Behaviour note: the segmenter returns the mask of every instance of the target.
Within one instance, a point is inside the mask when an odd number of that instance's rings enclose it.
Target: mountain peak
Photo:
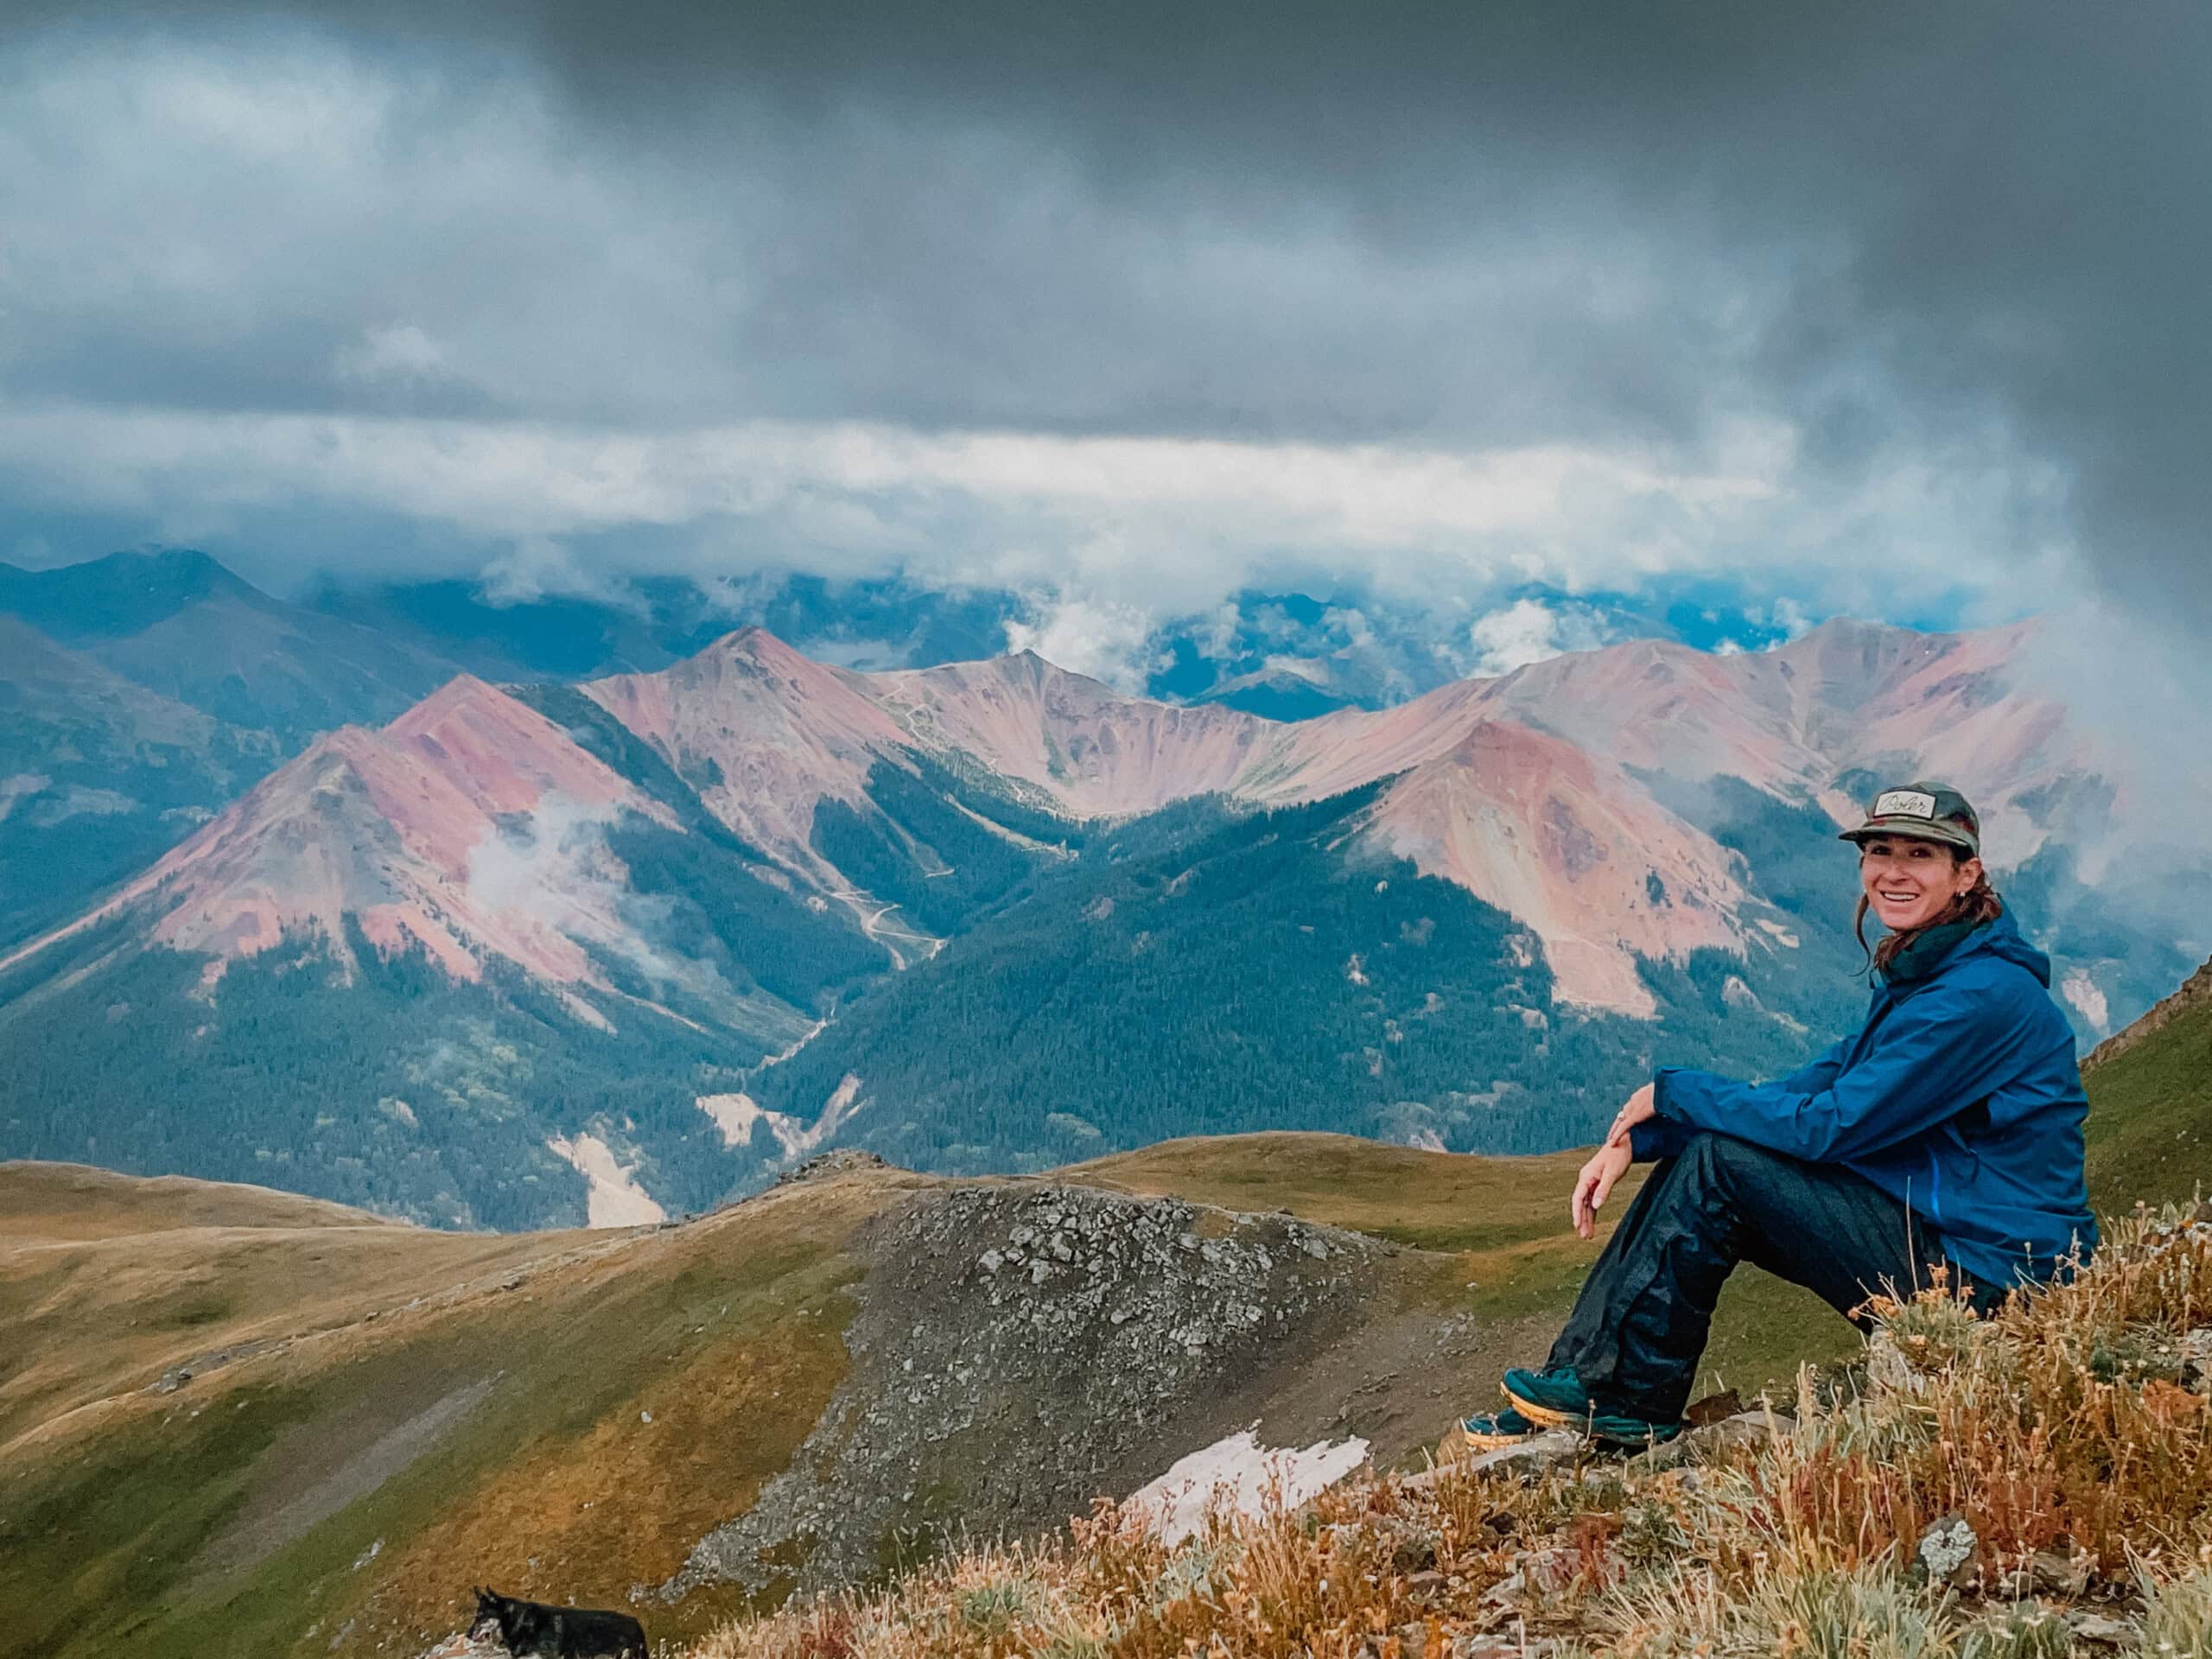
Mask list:
[[[391,723],[395,732],[412,724],[419,726],[432,718],[457,709],[513,702],[509,695],[473,674],[465,671],[452,677]]]
[[[0,564],[0,610],[14,613],[64,644],[133,636],[195,604],[222,597],[265,605],[276,603],[207,554],[190,548],[146,552],[120,551],[74,564],[39,570]]]
[[[736,658],[765,662],[781,662],[790,659],[810,661],[767,628],[758,624],[747,624],[716,639],[697,654],[701,657]]]

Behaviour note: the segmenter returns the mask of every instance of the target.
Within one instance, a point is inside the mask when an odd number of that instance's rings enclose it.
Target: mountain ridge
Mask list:
[[[2151,1000],[2135,988],[2178,970],[2186,913],[2123,911],[2158,887],[2156,864],[2123,856],[2086,875],[2071,837],[2082,800],[2121,803],[2089,740],[2012,660],[2022,631],[1940,636],[1836,623],[1757,658],[1640,641],[1442,687],[1408,703],[1285,724],[1230,709],[1136,699],[1028,654],[871,674],[816,662],[760,627],[734,629],[670,669],[562,686],[497,686],[457,675],[379,728],[346,726],[312,746],[99,906],[0,957],[0,1036],[33,1056],[0,1147],[78,1157],[113,1124],[88,1079],[143,1071],[163,1038],[221,1052],[240,1080],[327,1052],[369,1173],[302,1173],[320,1194],[359,1203],[399,1189],[410,1215],[570,1214],[580,1148],[648,1202],[679,1210],[767,1176],[802,1142],[868,1146],[936,1168],[1020,1167],[1189,1127],[1351,1128],[1452,1147],[1560,1145],[1662,1047],[1756,1072],[1786,1068],[1850,1014],[1849,856],[1832,839],[1871,785],[1927,763],[1893,747],[1923,721],[1986,813],[1999,880],[2059,961],[2061,990],[2092,1039]],[[248,1088],[249,1105],[206,1173],[252,1173],[243,1157],[327,1156]],[[731,1140],[706,1103],[743,1097],[789,1128],[774,1147]],[[192,1071],[151,1145],[174,1159],[203,1084]],[[1179,1102],[1135,1077],[1143,1065],[1211,1092]],[[2131,819],[2109,810],[2099,831],[2126,849]],[[431,1095],[453,1116],[433,1136],[423,1110]]]

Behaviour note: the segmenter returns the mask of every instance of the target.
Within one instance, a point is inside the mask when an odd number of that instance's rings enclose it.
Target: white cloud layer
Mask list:
[[[334,364],[340,374],[346,378],[367,382],[410,382],[444,378],[448,375],[446,349],[419,327],[405,322],[367,328],[357,343],[340,349]]]
[[[907,572],[920,579],[1057,594],[1161,614],[1190,614],[1255,582],[1326,590],[1351,580],[1399,601],[1472,596],[1529,583],[1578,593],[1687,573],[1787,581],[1830,607],[1882,616],[1955,594],[1990,619],[2025,609],[2020,550],[1988,536],[2015,493],[2017,480],[1915,454],[1851,492],[1819,492],[1793,472],[1789,432],[1748,433],[1710,466],[1686,469],[1632,446],[1547,445],[1470,450],[1196,439],[918,430],[865,423],[758,423],[652,432],[478,419],[175,411],[19,401],[0,410],[0,487],[26,506],[145,518],[167,538],[249,534],[257,517],[380,514],[518,549],[495,572],[515,591],[588,591],[619,571],[582,572],[544,544],[633,532],[684,532],[684,558],[702,577],[739,575],[780,562],[836,576]],[[1964,550],[1932,561],[1920,550],[1937,536]],[[2065,548],[2044,550],[2044,575],[2064,566]]]
[[[18,506],[142,525],[149,537],[248,543],[273,521],[423,525],[463,544],[523,547],[500,579],[525,592],[538,543],[595,538],[592,561],[620,564],[630,537],[721,577],[779,565],[831,575],[901,569],[1163,613],[1190,613],[1251,582],[1482,604],[1526,583],[1581,591],[1663,574],[1728,573],[1880,616],[1954,592],[1998,610],[2035,601],[2069,481],[1999,416],[1898,407],[1871,346],[1806,381],[1847,380],[1853,425],[1779,369],[1808,289],[1844,270],[1830,241],[1776,251],[1718,237],[1700,202],[1626,188],[1619,167],[1480,143],[1454,109],[1452,165],[1376,179],[1376,196],[1319,176],[1281,192],[1180,168],[1118,182],[1071,149],[953,100],[937,111],[830,98],[803,120],[758,87],[713,100],[711,130],[582,122],[562,83],[523,54],[458,40],[424,53],[268,22],[235,31],[36,34],[0,48],[0,486]]]

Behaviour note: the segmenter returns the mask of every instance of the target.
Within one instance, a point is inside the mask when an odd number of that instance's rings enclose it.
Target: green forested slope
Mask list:
[[[925,963],[872,990],[794,1058],[751,1085],[761,1103],[805,1117],[853,1074],[867,1103],[844,1138],[910,1166],[963,1172],[1028,1167],[1178,1135],[1277,1128],[1336,1130],[1493,1153],[1544,1152],[1586,1141],[1660,1058],[1766,1075],[1789,1068],[1853,1014],[1861,995],[1836,931],[1800,926],[1802,948],[1753,944],[1751,961],[1713,952],[1645,970],[1662,1011],[1656,1022],[1580,1012],[1554,1002],[1552,975],[1536,936],[1461,887],[1361,845],[1362,825],[1381,784],[1309,805],[1249,814],[1198,801],[1091,836],[1077,858],[1045,868]]]

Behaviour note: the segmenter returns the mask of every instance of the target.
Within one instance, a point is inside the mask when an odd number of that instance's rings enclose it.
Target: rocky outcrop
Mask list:
[[[749,1511],[707,1535],[662,1593],[672,1600],[705,1582],[731,1580],[759,1591],[783,1580],[806,1590],[848,1583],[930,1548],[959,1516],[987,1516],[1013,1533],[1057,1527],[1103,1492],[1122,1496],[1203,1445],[1357,1313],[1376,1292],[1383,1243],[1278,1215],[1251,1216],[1069,1186],[965,1186],[923,1198],[874,1225],[862,1310],[848,1331],[852,1370],[797,1456]]]

